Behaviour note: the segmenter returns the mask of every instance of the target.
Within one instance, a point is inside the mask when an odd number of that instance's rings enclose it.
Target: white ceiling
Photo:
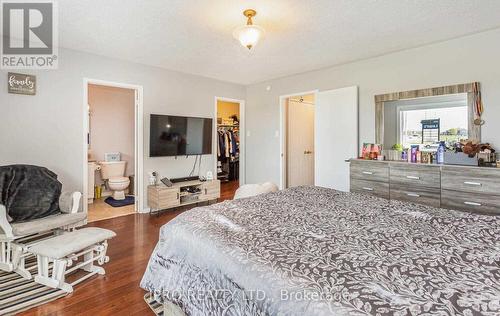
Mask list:
[[[366,58],[494,28],[500,27],[500,1],[494,0],[259,0],[252,1],[227,0],[59,0],[59,21],[60,45],[64,47],[237,83],[248,84]],[[242,11],[247,8],[255,8],[258,13],[253,22],[266,28],[266,38],[250,52],[241,46],[232,36],[233,29],[245,23]]]

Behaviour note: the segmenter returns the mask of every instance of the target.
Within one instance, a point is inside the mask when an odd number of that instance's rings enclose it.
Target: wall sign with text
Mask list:
[[[9,72],[7,81],[8,85],[8,93],[18,94],[31,95],[36,95],[36,76],[32,75],[23,74],[17,73],[13,73]]]

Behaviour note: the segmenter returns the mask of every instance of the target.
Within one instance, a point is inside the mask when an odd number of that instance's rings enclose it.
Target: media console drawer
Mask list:
[[[148,207],[155,209],[165,209],[175,207],[180,205],[180,193],[179,188],[175,187],[170,188],[162,186],[149,186],[148,189]]]
[[[211,199],[216,199],[220,197],[220,182],[218,181],[206,181],[202,186],[202,194],[204,195],[204,199],[210,200]]]

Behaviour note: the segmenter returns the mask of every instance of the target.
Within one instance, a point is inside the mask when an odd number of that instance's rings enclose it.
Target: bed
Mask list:
[[[500,217],[473,214],[436,208],[316,187],[299,187],[273,193],[197,208],[184,213],[162,227],[159,241],[153,253],[141,283],[142,288],[152,293],[157,301],[175,303],[187,315],[404,315],[430,314],[497,315],[500,309]]]

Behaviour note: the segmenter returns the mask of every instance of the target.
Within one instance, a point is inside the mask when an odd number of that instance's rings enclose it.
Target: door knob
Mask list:
[[[306,150],[305,149],[304,154],[310,154],[313,152],[311,151]]]

